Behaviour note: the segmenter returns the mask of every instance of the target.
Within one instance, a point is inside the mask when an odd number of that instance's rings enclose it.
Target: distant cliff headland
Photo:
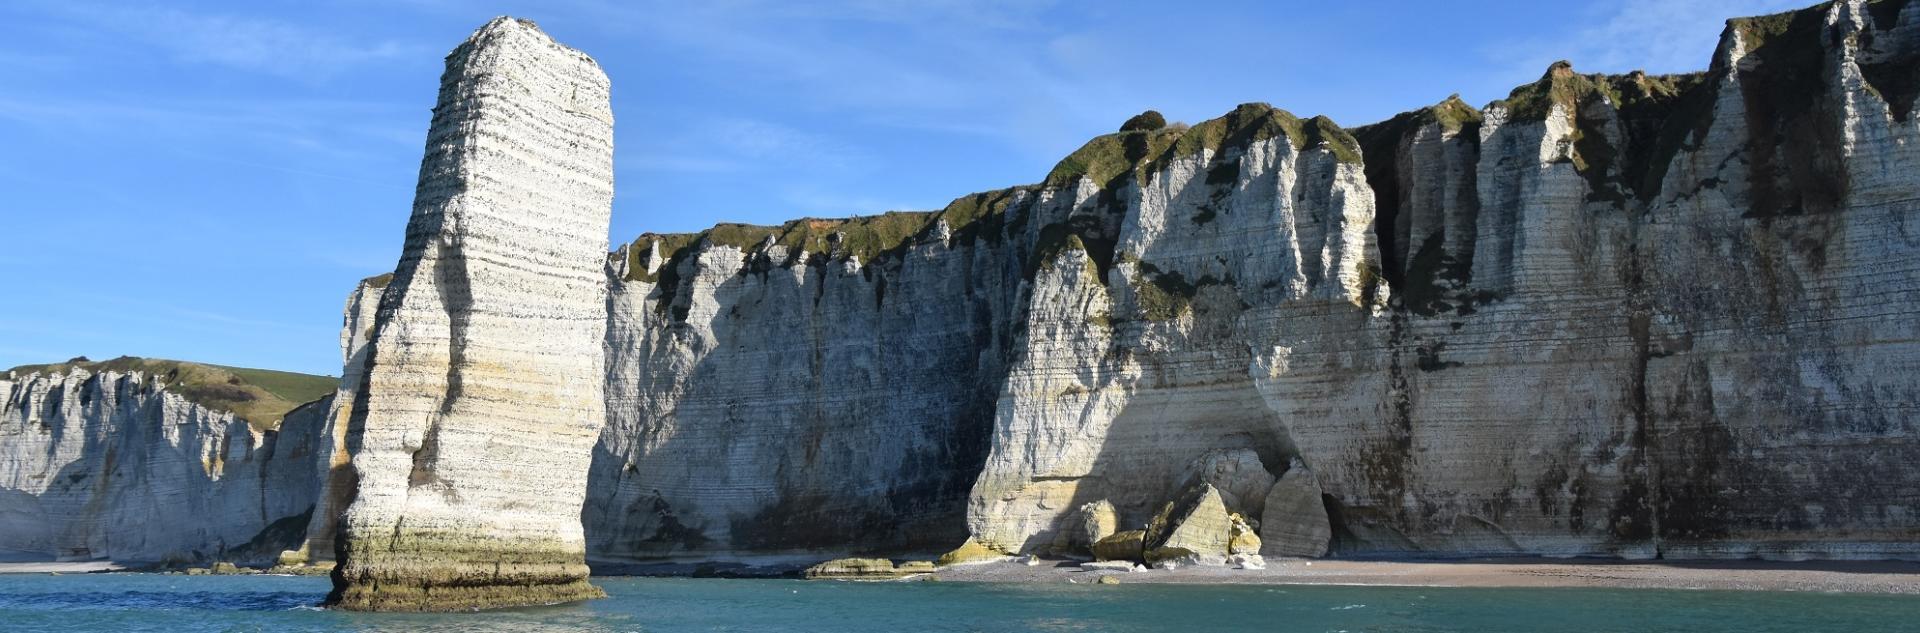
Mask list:
[[[22,367],[0,375],[0,548],[87,559],[338,566],[335,599],[360,608],[437,609],[590,598],[585,564],[803,553],[820,557],[948,552],[944,564],[1025,554],[1175,564],[1258,565],[1260,556],[1920,559],[1920,249],[1920,1],[1841,0],[1783,14],[1730,20],[1706,71],[1678,76],[1582,74],[1565,62],[1480,109],[1454,98],[1359,128],[1254,103],[1187,127],[1146,112],[1063,159],[1040,183],[963,196],[942,210],[641,236],[607,254],[613,159],[608,81],[595,63],[520,20],[495,19],[449,56],[404,253],[394,273],[362,282],[347,301],[340,381],[138,358]]]

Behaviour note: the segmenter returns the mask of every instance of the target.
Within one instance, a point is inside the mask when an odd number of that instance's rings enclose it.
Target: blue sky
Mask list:
[[[9,272],[0,297],[0,368],[85,355],[97,359],[129,354],[337,375],[340,309],[355,280],[391,269],[397,257],[443,55],[489,17],[505,13],[532,19],[557,38],[598,58],[614,82],[616,158],[615,244],[646,231],[693,231],[720,221],[757,222],[935,208],[969,192],[1037,181],[1065,154],[1145,108],[1193,123],[1253,100],[1358,126],[1459,93],[1475,105],[1496,99],[1564,57],[1582,71],[1686,71],[1705,67],[1725,17],[1795,8],[1812,0],[1638,0],[1443,2],[1003,2],[854,0],[822,3],[740,0],[701,2],[370,0],[187,2],[9,0],[0,3],[0,268]]]

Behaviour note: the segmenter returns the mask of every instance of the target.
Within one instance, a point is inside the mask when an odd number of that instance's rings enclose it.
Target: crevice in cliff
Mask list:
[[[1407,340],[1408,316],[1397,311],[1390,316],[1388,341],[1390,354],[1387,364],[1387,395],[1391,413],[1384,428],[1365,440],[1356,464],[1369,482],[1373,498],[1387,500],[1403,499],[1411,485],[1409,474],[1413,466],[1413,395],[1407,373],[1404,352],[1410,347]],[[1410,520],[1409,516],[1398,516],[1396,520]]]
[[[1344,556],[1363,551],[1362,542],[1356,535],[1349,525],[1344,506],[1335,495],[1322,493],[1321,499],[1329,523],[1331,536],[1328,544],[1327,555],[1332,556]]]
[[[1473,235],[1448,235],[1451,226],[1474,226],[1470,218],[1463,222],[1441,222],[1427,235],[1412,235],[1414,192],[1408,190],[1417,181],[1413,172],[1419,169],[1440,171],[1443,179],[1457,174],[1446,173],[1452,166],[1445,155],[1448,144],[1458,143],[1467,146],[1472,159],[1459,166],[1469,170],[1477,162],[1482,114],[1454,95],[1436,105],[1397,115],[1388,121],[1350,129],[1360,146],[1366,180],[1375,197],[1374,233],[1381,258],[1381,275],[1397,296],[1408,288],[1409,275],[1424,275],[1430,279],[1413,279],[1414,284],[1428,287],[1437,272],[1430,264],[1416,271],[1417,263],[1404,254],[1411,243],[1425,244],[1431,241],[1451,239],[1468,246],[1465,253],[1446,255],[1450,259],[1470,261]],[[1438,145],[1443,159],[1438,163],[1422,163],[1409,155],[1417,139]],[[1462,177],[1467,184],[1473,183],[1474,175],[1470,170]],[[1441,212],[1460,212],[1469,210],[1448,208]],[[1470,271],[1470,265],[1459,268],[1460,272]]]
[[[1563,149],[1567,159],[1588,182],[1588,202],[1604,202],[1628,210],[1652,200],[1660,193],[1666,169],[1677,153],[1704,135],[1714,94],[1709,72],[1653,76],[1637,70],[1624,75],[1576,74],[1568,61],[1554,63],[1537,82],[1519,87],[1497,104],[1508,109],[1512,121],[1543,121],[1558,109],[1571,119],[1573,129]]]
[[[1830,51],[1839,47],[1839,33],[1825,22],[1831,4],[1774,15],[1730,20],[1728,29],[1737,35],[1747,54],[1738,61],[1738,81],[1747,113],[1750,199],[1746,217],[1757,218],[1810,214],[1825,214],[1837,211],[1850,186],[1840,151],[1844,146],[1839,114],[1834,111],[1828,83],[1833,56]]]
[[[1920,19],[1910,7],[1911,0],[1874,0],[1867,5],[1872,27],[1860,33],[1860,70],[1869,87],[1886,102],[1895,121],[1909,122],[1916,97],[1920,91],[1920,49],[1920,45],[1903,41],[1892,36],[1891,30],[1917,28],[1909,22]]]
[[[1648,292],[1645,275],[1646,263],[1635,239],[1630,243],[1623,283],[1627,295],[1624,304],[1630,349],[1628,383],[1624,397],[1631,427],[1627,438],[1629,449],[1622,466],[1623,488],[1615,503],[1610,520],[1613,541],[1623,544],[1650,544],[1656,559],[1661,556],[1660,510],[1663,506],[1661,465],[1655,445],[1658,439],[1650,406],[1649,390],[1653,309]]]

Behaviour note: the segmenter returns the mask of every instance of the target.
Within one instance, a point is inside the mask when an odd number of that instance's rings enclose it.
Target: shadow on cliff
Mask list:
[[[1184,368],[1179,377],[1168,374],[1144,377],[1150,383],[1135,394],[1112,421],[1095,460],[1079,483],[1056,529],[1071,530],[1077,526],[1077,507],[1104,499],[1115,506],[1121,530],[1142,528],[1169,502],[1203,480],[1203,463],[1208,457],[1245,449],[1257,455],[1265,477],[1278,479],[1298,454],[1281,420],[1266,405],[1251,380],[1246,378],[1244,358],[1222,362],[1216,373]],[[1261,487],[1256,496],[1231,501],[1228,510],[1258,521],[1267,490]],[[1056,536],[1043,532],[1031,536],[1021,551],[1030,551],[1055,543]],[[1259,479],[1260,474],[1248,473],[1240,481]]]
[[[587,505],[583,510],[591,558],[640,559],[678,555],[808,552],[896,553],[942,551],[966,538],[966,500],[986,458],[993,413],[1006,365],[1007,332],[1003,326],[1018,288],[1000,287],[998,270],[973,271],[973,258],[934,245],[932,256],[916,253],[884,258],[851,274],[838,262],[815,259],[800,276],[758,255],[701,297],[718,303],[708,327],[712,348],[686,320],[690,291],[651,289],[644,324],[634,341],[609,341],[635,358],[610,357],[610,368],[624,360],[645,368],[690,348],[700,357],[692,366],[670,372],[638,371],[639,385],[608,385],[611,408],[621,407],[633,428],[616,428],[624,414],[616,410],[595,449]],[[904,282],[917,266],[962,287],[918,287]],[[959,305],[961,309],[919,313],[924,305]],[[787,353],[757,354],[770,340]],[[692,274],[674,274],[674,283],[691,283]],[[740,337],[765,337],[747,346]],[[909,344],[932,339],[933,347]]]

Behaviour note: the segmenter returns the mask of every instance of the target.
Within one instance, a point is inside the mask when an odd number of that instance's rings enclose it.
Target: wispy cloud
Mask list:
[[[306,325],[269,320],[246,318],[219,312],[167,306],[160,307],[184,319],[189,323],[212,324],[258,328],[293,330],[305,329]]]
[[[309,329],[312,325],[237,316],[226,313],[185,307],[162,302],[93,293],[78,292],[66,294],[62,299],[87,308],[90,319],[101,323],[126,324],[130,327],[206,332],[230,332],[237,328],[278,331]],[[26,335],[55,334],[67,331],[71,324],[48,319],[30,318],[0,318],[0,331]]]
[[[1808,0],[1613,0],[1596,6],[1579,22],[1594,25],[1574,32],[1570,37],[1530,38],[1497,44],[1485,50],[1489,57],[1519,66],[1516,72],[1542,73],[1551,62],[1566,58],[1581,72],[1623,72],[1638,69],[1654,73],[1688,72],[1707,68],[1726,19],[1732,16],[1767,14],[1799,8],[1808,4]]]
[[[849,144],[829,136],[810,132],[762,120],[732,118],[713,120],[702,133],[720,149],[740,156],[764,161],[797,162],[824,169],[847,170],[863,167],[870,159],[861,151]]]
[[[617,163],[622,170],[692,173],[719,173],[757,171],[778,171],[796,173],[831,171],[838,173],[855,172],[871,168],[875,161],[869,153],[854,145],[832,136],[758,119],[731,117],[707,117],[676,132],[648,138],[649,151],[636,155],[621,154]]]
[[[938,205],[915,204],[866,196],[849,195],[806,188],[793,188],[783,193],[782,198],[798,212],[829,217],[844,217],[854,215],[869,215],[887,211],[912,210],[929,210]]]
[[[280,20],[222,13],[192,12],[176,8],[124,3],[101,4],[92,2],[65,0],[55,3],[40,2],[24,5],[44,12],[47,16],[114,37],[119,43],[135,42],[153,47],[182,62],[210,64],[295,78],[324,78],[351,67],[378,62],[418,58],[429,53],[419,45],[394,40],[366,41],[344,38],[332,33]]]
[[[616,165],[617,170],[689,173],[722,173],[739,171],[743,166],[737,161],[696,156],[685,156],[666,154],[643,153],[637,154],[627,153],[619,155]]]
[[[1041,50],[1063,24],[1043,17],[1051,2],[1002,2],[858,0],[816,3],[791,3],[750,0],[687,3],[580,0],[572,4],[580,13],[600,16],[594,24],[621,37],[642,37],[685,57],[728,68],[728,83],[753,87],[757,93],[790,96],[794,108],[891,126],[993,135],[1016,142],[1049,130],[1018,127],[1028,111],[1072,115],[1073,95],[1084,96],[1082,89],[1102,81],[1060,73]],[[1012,122],[1017,125],[953,125],[964,120]]]
[[[370,102],[302,99],[270,99],[166,100],[147,98],[78,98],[56,95],[31,98],[0,96],[0,121],[77,136],[91,134],[143,136],[169,134],[202,139],[214,137],[241,137],[299,152],[343,159],[361,158],[399,146],[410,147],[419,144],[425,135],[398,124],[408,111],[397,105]]]

